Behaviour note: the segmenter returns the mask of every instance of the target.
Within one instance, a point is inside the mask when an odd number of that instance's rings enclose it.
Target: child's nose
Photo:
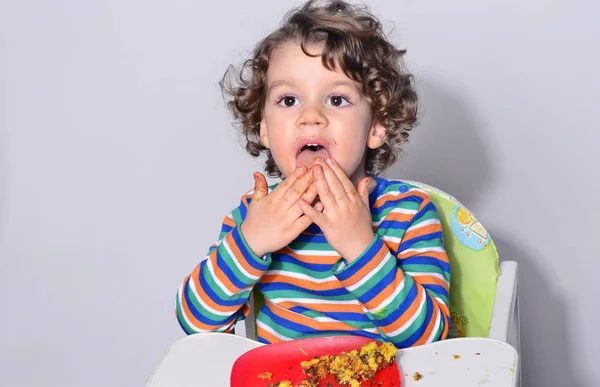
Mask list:
[[[312,104],[304,107],[299,116],[297,122],[297,126],[305,126],[309,125],[312,126],[328,126],[328,121],[326,116],[320,107],[315,105],[316,104]]]

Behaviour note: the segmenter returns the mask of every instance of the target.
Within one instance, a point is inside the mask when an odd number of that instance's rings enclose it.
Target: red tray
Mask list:
[[[230,383],[230,387],[267,387],[271,384],[285,380],[289,380],[293,385],[299,385],[306,377],[300,364],[303,361],[311,359],[315,356],[334,355],[360,348],[373,340],[368,338],[353,336],[336,336],[332,337],[314,338],[283,342],[259,347],[249,351],[236,360],[232,368]],[[395,361],[393,364],[378,371],[372,381],[365,381],[360,385],[364,387],[401,387],[401,380],[398,366]],[[329,376],[328,378],[321,380],[321,386],[326,387],[328,382],[333,387],[339,387],[333,377]],[[273,374],[272,380],[262,380],[257,375],[268,372]]]

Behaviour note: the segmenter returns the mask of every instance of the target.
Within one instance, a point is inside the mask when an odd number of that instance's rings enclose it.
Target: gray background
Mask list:
[[[252,185],[252,172],[260,165],[245,155],[222,105],[217,82],[228,64],[242,60],[256,41],[277,25],[284,12],[298,2],[281,0],[200,2],[196,1],[0,1],[0,386],[142,386],[168,344],[182,335],[174,316],[175,290],[216,238],[222,218]],[[484,1],[381,0],[369,2],[388,28],[397,23],[391,38],[409,50],[408,63],[416,75],[424,107],[422,125],[415,130],[400,163],[386,175],[424,181],[454,194],[478,216],[492,233],[504,259],[516,260],[520,263],[523,377],[526,386],[598,386],[600,379],[597,363],[598,339],[598,221],[599,110],[600,94],[597,14],[600,6],[593,1]]]

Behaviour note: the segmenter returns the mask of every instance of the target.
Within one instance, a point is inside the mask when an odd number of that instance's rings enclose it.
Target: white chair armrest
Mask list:
[[[256,333],[256,318],[254,296],[253,292],[249,297],[250,312],[248,316],[244,320],[239,322],[236,326],[236,335],[242,336],[252,340],[257,340]]]
[[[488,337],[499,340],[504,342],[508,342],[510,331],[510,327],[517,312],[518,282],[518,267],[517,262],[511,261],[504,261],[500,263],[500,275],[498,279],[491,321]]]

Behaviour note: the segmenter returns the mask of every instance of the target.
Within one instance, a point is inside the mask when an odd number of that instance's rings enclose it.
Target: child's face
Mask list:
[[[365,157],[367,148],[377,148],[384,144],[385,129],[373,121],[371,107],[364,97],[359,83],[352,80],[339,71],[331,71],[323,67],[320,56],[312,57],[305,55],[299,44],[289,43],[274,50],[271,55],[267,75],[267,92],[260,134],[263,145],[270,149],[276,163],[284,176],[288,176],[301,164],[311,167],[315,158],[332,156],[342,168],[348,177],[356,184],[365,176]],[[311,54],[320,53],[320,47],[316,46],[306,48]]]

